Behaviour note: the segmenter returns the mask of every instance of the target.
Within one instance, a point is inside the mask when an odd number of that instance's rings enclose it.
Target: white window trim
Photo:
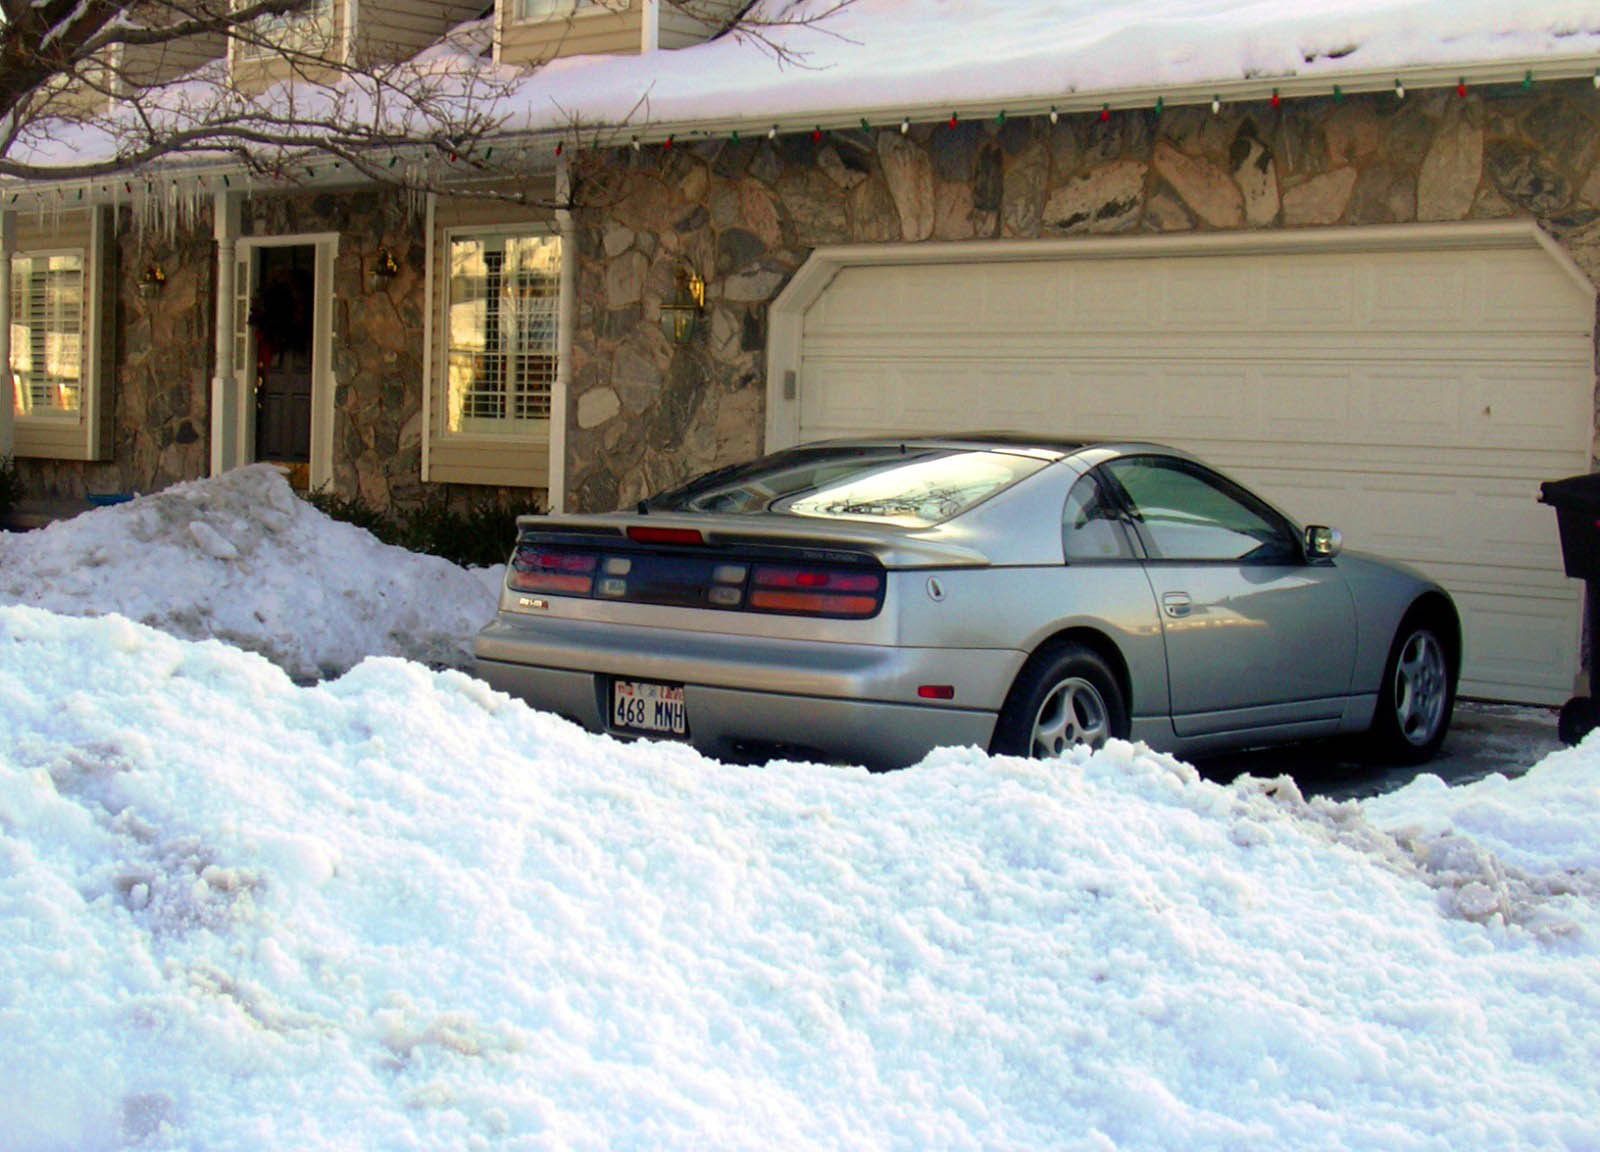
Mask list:
[[[566,265],[570,243],[559,230],[538,222],[513,222],[496,225],[467,225],[447,228],[441,237],[446,259],[446,274],[441,284],[429,284],[429,319],[440,335],[436,343],[429,335],[429,382],[428,409],[431,414],[436,401],[445,412],[449,401],[448,357],[449,353],[448,318],[450,279],[448,275],[448,251],[455,240],[470,238],[526,236],[552,238],[561,241],[556,324],[556,372],[550,386],[550,413],[548,417],[515,422],[517,430],[498,433],[452,431],[446,426],[434,430],[434,435],[453,444],[495,446],[516,443],[546,443],[564,407],[558,404],[570,351],[564,335],[569,327],[564,301],[568,278]],[[430,253],[430,280],[433,259]]]

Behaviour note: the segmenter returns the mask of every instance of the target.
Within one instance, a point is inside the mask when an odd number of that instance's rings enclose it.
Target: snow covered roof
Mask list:
[[[854,0],[817,22],[767,26],[760,37],[737,32],[707,43],[637,56],[584,56],[553,59],[517,80],[516,71],[480,55],[486,21],[462,28],[417,58],[423,74],[487,78],[500,87],[505,136],[534,144],[521,158],[522,165],[551,161],[557,141],[566,138],[608,142],[844,128],[1021,114],[1167,106],[1443,86],[1525,83],[1600,76],[1600,0],[1120,0]],[[105,133],[87,124],[55,131],[29,159],[79,160],[108,150]],[[830,10],[837,0],[799,0],[801,14]],[[781,14],[788,0],[761,0],[756,13]],[[118,195],[122,180],[111,178],[87,190]]]
[[[797,63],[786,63],[749,37],[740,35],[642,58],[578,58],[553,61],[537,71],[516,91],[514,127],[530,130],[641,120],[656,134],[696,127],[713,132],[778,124],[785,130],[945,118],[952,115],[1061,111],[1248,99],[1394,88],[1397,79],[1414,87],[1550,79],[1594,75],[1600,66],[1600,1],[1580,0],[1222,0],[856,0],[814,26],[772,29],[770,35]],[[805,0],[808,11],[826,6],[822,0]]]

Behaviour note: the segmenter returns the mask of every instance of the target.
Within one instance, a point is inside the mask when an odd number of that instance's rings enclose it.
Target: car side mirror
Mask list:
[[[1342,548],[1342,536],[1338,530],[1327,526],[1313,525],[1305,528],[1305,549],[1309,559],[1331,559],[1337,556]]]

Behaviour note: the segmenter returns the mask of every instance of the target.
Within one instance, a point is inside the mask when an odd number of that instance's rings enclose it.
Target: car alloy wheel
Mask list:
[[[1110,739],[1127,737],[1129,727],[1124,692],[1105,657],[1085,645],[1068,641],[1047,645],[1034,654],[1019,674],[998,717],[990,751],[998,754],[1047,759],[1056,758],[1078,743],[1100,748]]]
[[[1095,748],[1103,746],[1110,734],[1110,723],[1106,703],[1092,683],[1080,677],[1071,677],[1056,684],[1045,697],[1034,719],[1030,753],[1039,759],[1058,756],[1076,744],[1086,744]]]
[[[1442,647],[1432,632],[1424,629],[1414,632],[1402,650],[1395,682],[1396,698],[1395,702],[1398,725],[1405,739],[1415,747],[1424,747],[1434,739],[1445,716],[1448,678],[1447,664]]]
[[[1411,764],[1423,763],[1438,753],[1448,729],[1455,696],[1455,672],[1452,655],[1444,637],[1449,634],[1434,617],[1414,614],[1399,628],[1386,665],[1379,708],[1371,732],[1373,752],[1380,760]]]

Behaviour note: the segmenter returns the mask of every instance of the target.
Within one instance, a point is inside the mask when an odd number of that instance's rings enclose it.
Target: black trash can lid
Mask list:
[[[1586,510],[1600,510],[1600,473],[1589,473],[1558,480],[1548,481],[1541,484],[1540,502],[1557,507],[1563,507]]]

